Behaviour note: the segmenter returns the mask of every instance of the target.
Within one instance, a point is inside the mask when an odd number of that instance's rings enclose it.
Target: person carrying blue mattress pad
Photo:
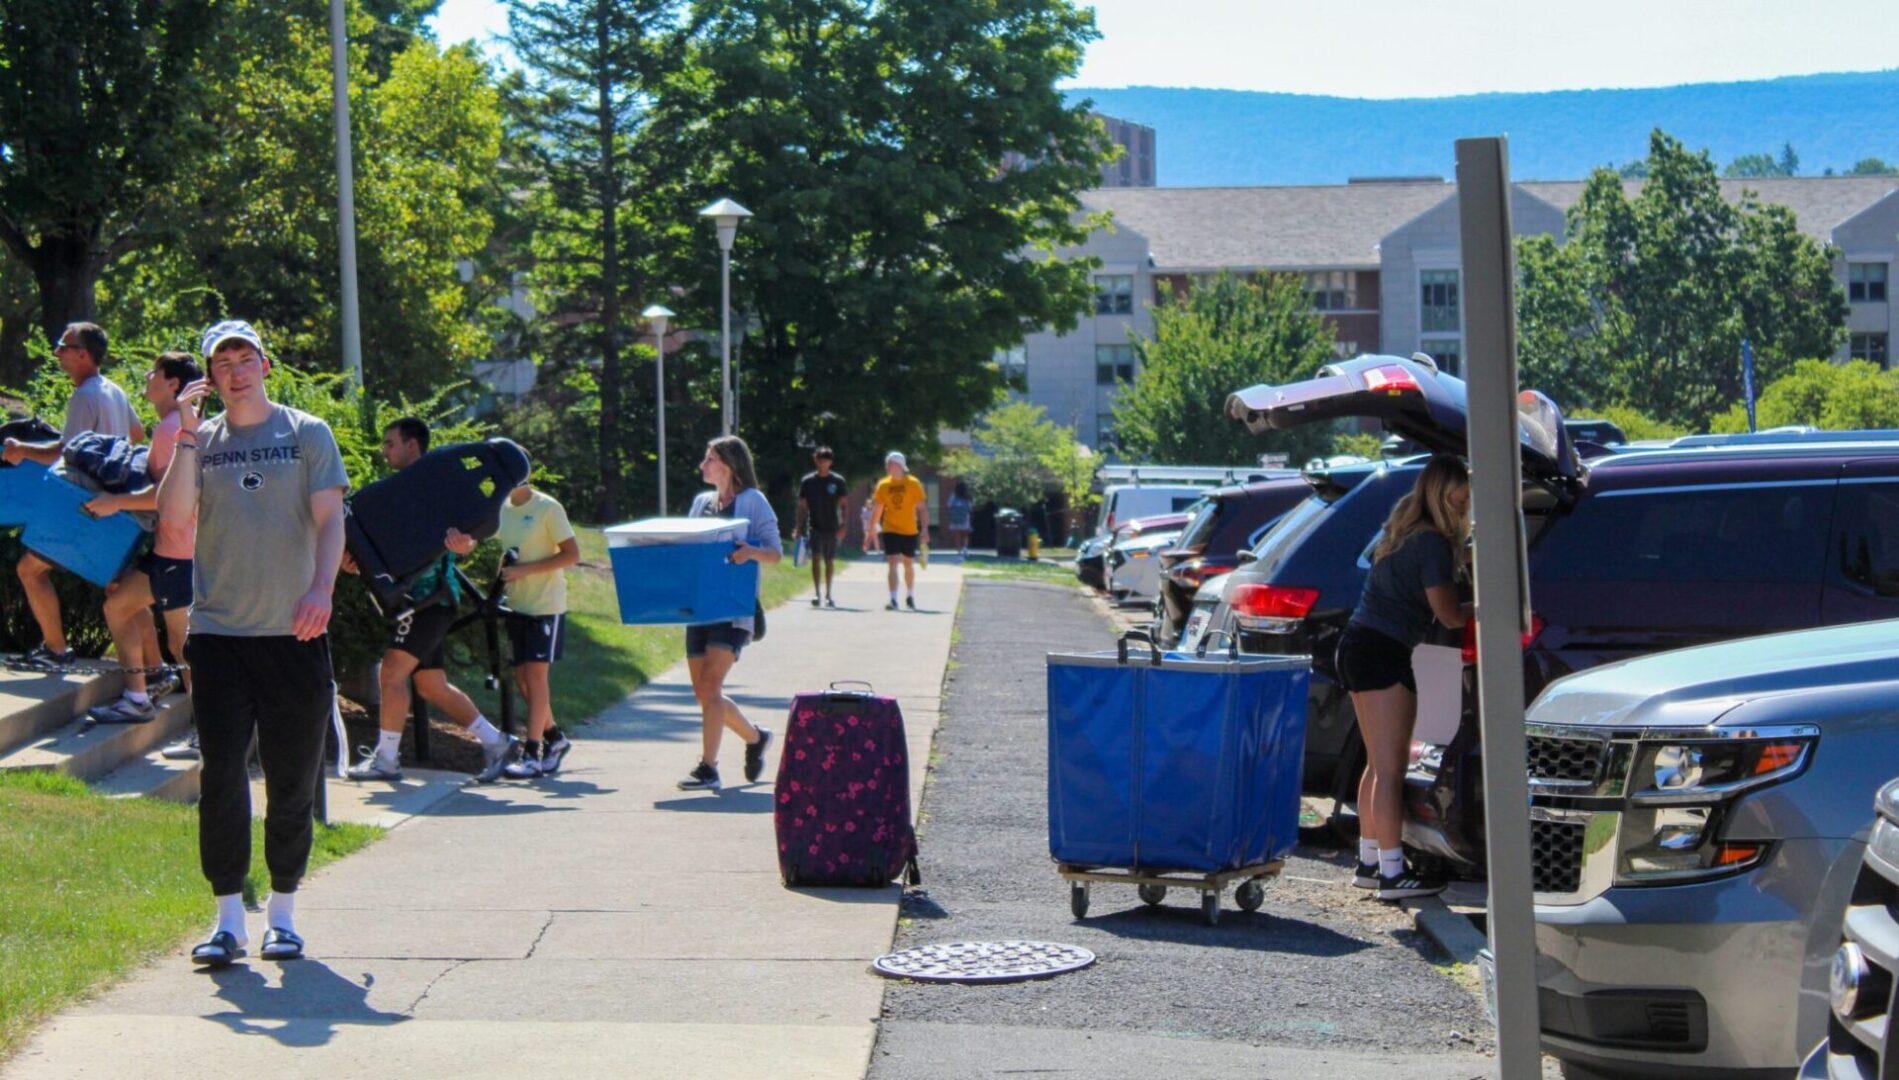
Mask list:
[[[698,763],[678,789],[719,791],[718,756],[724,728],[729,727],[746,742],[744,773],[747,782],[755,782],[762,774],[773,733],[750,722],[735,702],[725,695],[724,683],[743,648],[755,638],[756,620],[750,617],[686,627],[687,660],[694,691],[702,712],[702,754]],[[744,541],[736,543],[730,558],[734,563],[755,562],[768,565],[779,562],[784,555],[776,514],[759,488],[749,446],[736,435],[711,440],[700,466],[701,475],[715,489],[696,495],[689,512],[691,517],[709,516],[745,519],[749,523]]]

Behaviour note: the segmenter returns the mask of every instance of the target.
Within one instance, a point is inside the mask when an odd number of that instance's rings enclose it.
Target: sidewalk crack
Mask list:
[[[532,959],[538,947],[551,927],[557,913],[549,910],[546,921],[529,947],[525,959]]]
[[[437,984],[444,978],[461,967],[473,962],[473,959],[458,959],[445,968],[435,976],[429,980],[418,997],[403,1011],[407,1015],[413,1017],[417,1009],[427,998]]]

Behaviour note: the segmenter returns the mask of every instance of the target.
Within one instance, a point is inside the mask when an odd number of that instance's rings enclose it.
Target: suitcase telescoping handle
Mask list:
[[[864,680],[838,680],[830,683],[827,696],[834,698],[860,698],[872,696],[875,692],[873,684]]]
[[[1228,659],[1236,661],[1240,658],[1236,634],[1223,628],[1209,629],[1199,642],[1195,651],[1196,658],[1203,659],[1207,657],[1210,644],[1215,636],[1225,637],[1226,642]]]
[[[1150,652],[1150,665],[1159,667],[1163,658],[1163,652],[1148,632],[1139,630],[1131,630],[1124,633],[1118,640],[1117,647],[1119,664],[1128,664],[1130,642],[1144,644]]]

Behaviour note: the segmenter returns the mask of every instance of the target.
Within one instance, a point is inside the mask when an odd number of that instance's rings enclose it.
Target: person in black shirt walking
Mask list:
[[[848,509],[848,487],[843,478],[832,471],[834,455],[830,448],[821,446],[813,454],[816,470],[801,479],[797,515],[793,535],[794,544],[800,536],[807,537],[810,552],[814,594],[811,603],[814,608],[822,604],[835,608],[832,589],[836,551],[845,533]]]

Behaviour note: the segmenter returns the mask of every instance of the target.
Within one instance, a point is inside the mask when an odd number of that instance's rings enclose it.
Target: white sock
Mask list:
[[[1378,862],[1379,852],[1376,841],[1371,839],[1363,838],[1359,841],[1359,861],[1361,865],[1371,865]]]
[[[1396,849],[1379,849],[1378,855],[1379,872],[1382,877],[1391,878],[1402,876],[1405,868],[1403,851],[1401,847]]]
[[[376,754],[392,761],[399,760],[399,749],[403,732],[398,731],[379,731]]]
[[[468,729],[485,747],[493,747],[506,742],[505,737],[485,716],[478,713]]]
[[[249,943],[245,927],[245,912],[241,893],[216,896],[217,912],[216,932],[230,932],[241,946]]]
[[[146,693],[127,690],[123,694],[125,699],[136,704],[143,704],[147,703],[149,699]]]
[[[284,893],[273,891],[266,904],[267,922],[271,928],[294,932],[294,912],[296,892]]]

